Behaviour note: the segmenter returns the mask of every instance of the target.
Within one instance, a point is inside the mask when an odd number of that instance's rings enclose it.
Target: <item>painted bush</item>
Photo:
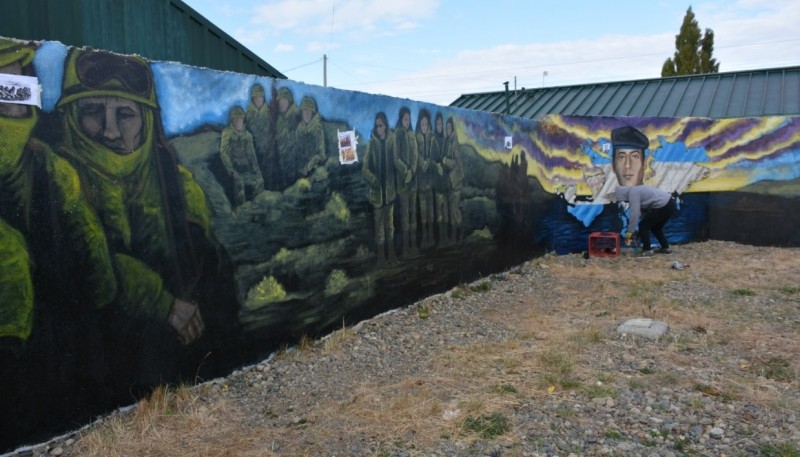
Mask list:
[[[160,383],[193,382],[228,373],[306,335],[315,336],[503,268],[549,250],[561,253],[585,251],[590,232],[623,230],[626,212],[609,198],[618,183],[613,169],[609,135],[614,127],[633,125],[650,139],[641,180],[675,194],[681,199],[681,210],[666,228],[672,242],[743,236],[745,241],[797,245],[800,136],[797,116],[745,119],[550,117],[535,121],[406,100],[141,59],[94,50],[69,48],[54,42],[22,42],[0,38],[0,351],[3,449],[66,429],[141,396]],[[26,76],[42,86],[40,107],[30,101],[36,88]],[[744,230],[725,234],[732,219]],[[764,228],[764,207],[776,220]]]

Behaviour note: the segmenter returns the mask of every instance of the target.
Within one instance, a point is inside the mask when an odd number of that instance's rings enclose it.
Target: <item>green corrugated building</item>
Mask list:
[[[285,76],[180,0],[0,0],[0,36],[32,40],[51,40],[78,47],[87,46],[127,54],[137,54],[152,60],[173,61],[195,66],[285,79]]]

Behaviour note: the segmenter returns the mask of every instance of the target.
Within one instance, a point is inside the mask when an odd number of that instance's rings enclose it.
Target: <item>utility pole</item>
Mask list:
[[[509,82],[507,81],[503,83],[505,87],[505,114],[510,114],[509,97]]]
[[[327,87],[327,56],[325,53],[323,56],[323,87]]]

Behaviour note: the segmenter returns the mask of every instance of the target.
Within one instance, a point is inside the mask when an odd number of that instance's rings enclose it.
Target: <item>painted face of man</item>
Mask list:
[[[428,118],[424,117],[420,119],[420,131],[424,134],[428,133],[429,127],[429,123]]]
[[[259,95],[251,97],[251,100],[253,104],[256,108],[260,108],[264,105],[265,101],[265,100],[264,96]]]
[[[644,154],[641,149],[623,148],[617,148],[614,153],[614,171],[617,177],[619,184],[623,186],[634,186],[643,184],[644,166]]]
[[[78,101],[78,110],[79,124],[82,131],[93,140],[120,155],[126,155],[140,147],[143,141],[143,121],[141,109],[138,103],[128,99],[110,96],[103,96],[99,97],[88,97]]]
[[[278,103],[279,105],[279,109],[280,113],[286,113],[288,109],[289,105],[289,101],[288,100],[284,98],[280,98]]]
[[[375,122],[375,130],[378,137],[382,139],[386,137],[386,125],[382,119],[377,119]]]
[[[28,117],[31,113],[31,108],[27,105],[8,103],[4,103],[0,102],[0,117],[15,118],[23,118]],[[8,65],[0,67],[0,74],[5,74],[22,75],[22,67],[19,62],[15,62]]]
[[[302,109],[302,119],[305,124],[307,124],[311,121],[313,113],[311,109]]]
[[[452,124],[451,124],[448,122],[445,127],[445,132],[446,136],[450,136],[453,132],[453,129]]]
[[[410,114],[408,113],[404,113],[402,119],[402,125],[405,129],[409,129],[410,127]]]
[[[441,118],[437,118],[435,122],[436,124],[435,129],[436,127],[436,132],[441,133],[443,132],[443,122]]]
[[[231,124],[235,130],[239,132],[243,131],[244,127],[244,118],[242,117],[234,117],[232,118],[231,119]]]

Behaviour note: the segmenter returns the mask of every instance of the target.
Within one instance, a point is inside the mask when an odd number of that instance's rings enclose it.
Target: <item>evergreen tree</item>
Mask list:
[[[678,35],[676,35],[676,51],[673,57],[666,60],[662,66],[661,77],[681,75],[708,73],[718,73],[719,64],[713,56],[714,38],[713,30],[706,28],[703,35],[690,5],[687,11]]]

